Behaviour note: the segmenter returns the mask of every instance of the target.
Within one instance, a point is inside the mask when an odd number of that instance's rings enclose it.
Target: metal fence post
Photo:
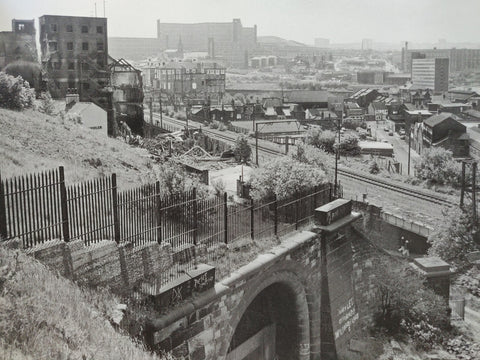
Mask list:
[[[302,195],[304,194],[300,193],[300,197],[295,200],[295,230],[298,230],[298,221],[299,215],[298,217],[299,207],[299,202],[301,201],[302,197]]]
[[[7,230],[6,212],[5,199],[5,194],[4,185],[0,175],[0,238],[6,239],[8,237]]]
[[[116,175],[114,172],[112,175],[112,199],[113,207],[114,229],[114,238],[117,243],[117,245],[120,241],[120,226],[119,222],[118,205],[118,200]]]
[[[251,239],[254,240],[254,202],[253,198],[250,199],[251,203],[250,210],[250,214],[251,232]]]
[[[156,207],[156,211],[157,239],[157,243],[160,244],[162,240],[162,233],[161,212],[161,204],[160,187],[160,183],[158,180],[155,184],[155,191]]]
[[[197,245],[198,229],[198,222],[197,205],[196,188],[194,188],[193,191],[193,224],[194,228],[193,231],[193,239],[195,247]]]
[[[227,194],[225,191],[224,196],[224,243],[227,244],[228,244],[228,211],[227,198]]]
[[[62,220],[63,241],[68,242],[70,241],[69,225],[68,218],[67,196],[66,191],[64,175],[64,166],[59,166],[60,188],[61,211]]]
[[[274,207],[274,235],[277,235],[278,229],[278,207],[277,198],[275,194]]]

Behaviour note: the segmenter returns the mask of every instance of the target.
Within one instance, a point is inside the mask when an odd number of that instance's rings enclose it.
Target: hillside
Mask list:
[[[0,109],[0,171],[3,177],[8,177],[55,168],[61,165],[65,166],[65,175],[67,183],[74,183],[95,177],[117,173],[119,188],[124,189],[153,180],[154,176],[152,170],[154,163],[149,157],[146,150],[132,147],[120,140],[109,138],[74,122],[63,121],[60,117],[52,117],[36,111],[30,110],[22,112]]]
[[[152,360],[160,358],[149,353],[127,335],[114,330],[109,321],[113,316],[118,303],[107,291],[98,292],[82,290],[70,281],[53,273],[42,264],[22,251],[9,249],[0,244],[0,359],[16,359],[20,360],[47,359],[122,360]]]

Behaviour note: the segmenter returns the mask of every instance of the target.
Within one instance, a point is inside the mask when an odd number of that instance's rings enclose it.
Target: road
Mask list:
[[[376,137],[379,141],[386,140],[393,145],[394,151],[394,156],[396,160],[401,163],[403,174],[407,174],[408,164],[408,138],[405,140],[400,139],[400,135],[394,131],[393,136],[388,136],[389,132],[384,131],[385,124],[381,122],[378,123],[374,122],[369,122],[369,124],[372,128],[372,135]],[[417,154],[413,148],[411,148],[410,155],[411,155],[410,170],[410,174],[414,176],[414,165],[420,160],[420,156]]]

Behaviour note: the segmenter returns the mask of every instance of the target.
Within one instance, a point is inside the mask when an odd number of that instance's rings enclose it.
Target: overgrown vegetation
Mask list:
[[[347,156],[355,156],[360,155],[361,150],[359,145],[358,142],[359,141],[357,136],[353,135],[348,135],[340,142],[339,146],[338,144],[339,148],[340,155]]]
[[[452,152],[440,147],[436,148],[432,147],[425,150],[422,154],[420,161],[415,166],[417,177],[422,180],[427,180],[429,185],[449,185],[455,187],[461,186],[461,165],[454,160]]]
[[[21,110],[33,107],[35,99],[35,92],[23,78],[19,76],[15,77],[9,75],[4,72],[0,72],[0,107],[15,110]]]
[[[417,347],[426,350],[430,349],[433,345],[441,343],[444,339],[445,330],[449,330],[449,311],[447,302],[424,285],[423,280],[406,262],[394,261],[390,258],[380,257],[373,261],[373,280],[375,292],[374,305],[374,323],[376,331],[384,332],[389,335],[408,335],[415,343]]]
[[[54,103],[51,96],[49,92],[42,92],[40,96],[41,104],[39,108],[39,110],[46,114],[51,115],[53,114],[54,110]]]
[[[20,60],[8,64],[5,66],[4,71],[5,73],[14,77],[20,76],[26,81],[27,81],[30,87],[34,88],[38,91],[40,90],[42,77],[41,74],[42,69],[40,64],[35,62],[31,62]]]
[[[252,151],[247,139],[245,136],[239,136],[236,141],[235,147],[234,150],[235,159],[239,162],[243,163],[247,163],[250,160]]]
[[[54,359],[117,360],[121,359],[136,360],[158,359],[158,357],[147,352],[140,343],[136,343],[127,335],[116,331],[111,323],[117,310],[118,300],[107,291],[82,290],[70,281],[50,271],[42,264],[18,250],[11,250],[0,244],[0,358],[25,360],[38,359]]]
[[[476,225],[469,207],[465,207],[465,210],[457,208],[445,209],[443,213],[444,217],[444,221],[440,221],[437,225],[434,232],[429,236],[428,241],[431,245],[428,251],[430,256],[438,256],[451,264],[461,268],[467,264],[466,255],[474,251],[479,251],[480,247],[478,230],[478,226]]]
[[[333,163],[334,157],[326,152],[313,146],[304,143],[300,143],[296,145],[297,152],[291,154],[292,158],[299,162],[307,164],[321,169],[328,175],[331,170]]]
[[[314,128],[310,128],[307,132],[305,138],[305,142],[309,145],[311,145],[324,151],[328,153],[335,153],[335,147],[334,147],[336,136],[334,132],[329,130],[322,131],[322,130]]]
[[[301,192],[327,181],[326,173],[321,169],[304,163],[300,163],[293,158],[285,157],[274,159],[261,168],[256,171],[251,175],[250,182],[252,186],[251,195],[256,199],[277,197],[277,199],[284,199],[297,193]]]

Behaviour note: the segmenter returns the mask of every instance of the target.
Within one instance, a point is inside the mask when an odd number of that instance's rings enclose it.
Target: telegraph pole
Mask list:
[[[410,169],[411,153],[411,128],[408,133],[409,137],[408,146],[408,175],[410,175]]]
[[[340,146],[340,135],[341,125],[343,121],[343,102],[342,104],[341,116],[340,118],[337,126],[338,136],[338,142],[335,153],[335,171],[334,190],[334,195],[337,196],[338,188],[338,163],[340,152],[339,154]]]
[[[256,163],[257,167],[259,165],[259,161],[258,146],[258,123],[255,123],[255,137],[256,153]]]

